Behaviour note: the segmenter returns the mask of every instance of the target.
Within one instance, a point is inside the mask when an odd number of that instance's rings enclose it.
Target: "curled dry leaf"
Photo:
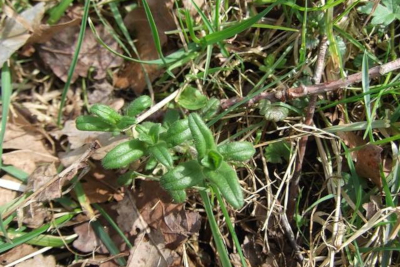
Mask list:
[[[2,66],[4,62],[10,58],[12,54],[24,45],[31,36],[30,30],[31,31],[39,26],[40,22],[43,17],[45,10],[45,3],[41,2],[30,8],[24,11],[20,14],[13,14],[14,12],[7,6],[3,5],[3,12],[10,13],[8,17],[2,22],[0,29],[0,66]]]
[[[152,60],[160,58],[154,43],[150,27],[143,7],[138,7],[128,13],[124,20],[125,25],[130,32],[135,32],[137,41],[135,44],[141,60]],[[147,0],[156,24],[160,40],[162,46],[166,44],[167,38],[165,31],[173,30],[176,27],[169,7],[173,1],[170,0]],[[136,94],[141,94],[146,86],[145,75],[140,64],[133,62],[128,62],[124,67],[114,78],[114,85],[119,88],[132,88]],[[149,65],[144,64],[143,66],[147,72],[151,82],[155,80],[162,72],[157,65]]]
[[[57,33],[47,42],[38,47],[39,54],[47,66],[49,66],[56,75],[58,77],[65,82],[67,79],[68,73],[76,46],[80,28],[79,25],[65,28]],[[108,69],[119,66],[123,60],[110,52],[100,44],[97,41],[90,29],[87,29],[82,45],[75,71],[72,77],[72,83],[80,76],[83,77],[87,77],[89,68],[94,67],[95,71],[93,78],[97,80],[105,78]],[[113,50],[120,51],[117,43],[109,33],[105,29],[102,25],[96,27],[97,32],[103,41]]]
[[[98,248],[98,252],[103,253],[108,253],[108,251],[101,241],[95,234],[92,228],[88,222],[87,222],[74,227],[74,231],[77,235],[78,233],[78,238],[74,241],[72,245],[77,249],[84,253],[90,253],[97,250]]]

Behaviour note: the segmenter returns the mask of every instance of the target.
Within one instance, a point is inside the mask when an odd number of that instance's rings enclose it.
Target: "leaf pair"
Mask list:
[[[136,122],[135,116],[144,110],[151,106],[151,100],[149,96],[141,96],[135,100],[130,104],[126,110],[126,114],[127,115],[123,116],[109,106],[102,104],[96,104],[91,107],[89,111],[92,115],[79,116],[76,120],[76,125],[77,129],[84,131],[116,132],[124,130],[135,124]]]

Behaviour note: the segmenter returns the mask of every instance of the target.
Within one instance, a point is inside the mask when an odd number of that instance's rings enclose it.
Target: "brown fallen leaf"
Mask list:
[[[137,43],[135,44],[141,60],[152,60],[157,59],[160,57],[155,46],[149,24],[143,7],[138,7],[128,13],[124,20],[125,25],[130,32],[136,32]],[[121,88],[131,88],[137,95],[141,94],[146,86],[145,76],[141,64],[133,62],[128,62],[114,77],[114,86]],[[167,36],[165,32],[176,28],[169,6],[173,2],[170,0],[149,0],[148,3],[152,12],[158,30],[160,41],[162,46],[166,44],[167,40]],[[144,64],[143,66],[147,72],[151,82],[155,80],[163,71],[156,65],[152,65]]]
[[[69,68],[71,64],[80,28],[79,25],[65,28],[57,33],[47,42],[38,46],[39,55],[47,66],[51,68],[55,75],[65,82],[67,79]],[[93,78],[97,80],[105,78],[107,70],[114,67],[120,66],[123,60],[110,52],[100,44],[97,41],[90,29],[88,29],[85,34],[77,64],[72,79],[73,83],[79,76],[83,77],[87,77],[89,68],[94,67],[95,71]],[[116,51],[120,51],[117,43],[103,26],[101,25],[96,27],[97,32],[103,41],[112,49]]]
[[[23,214],[22,223],[27,227],[36,229],[43,225],[43,224],[46,220],[51,218],[51,214],[49,210],[40,202],[33,202],[23,209]]]
[[[20,14],[15,14],[13,10],[7,6],[3,4],[3,10],[8,16],[2,23],[0,30],[0,66],[2,66],[4,62],[10,58],[12,54],[24,45],[31,36],[33,29],[37,28],[40,22],[43,17],[45,10],[45,3],[41,2],[30,8],[25,10]]]
[[[22,245],[17,246],[10,250],[0,255],[0,264],[3,266],[7,265],[15,261],[32,253],[38,250],[36,249],[30,245],[24,244],[20,244]]]
[[[92,228],[88,222],[87,222],[74,227],[74,231],[77,235],[78,233],[78,238],[72,243],[73,247],[79,250],[84,253],[92,253],[90,252],[96,251],[100,253],[108,253],[107,249],[102,242],[95,234]]]
[[[182,266],[181,259],[176,252],[165,247],[163,236],[161,232],[157,230],[152,230],[148,235],[142,234],[138,237],[135,241],[134,247],[130,251],[130,258],[129,256],[127,267],[163,267]]]
[[[2,207],[10,202],[17,197],[18,193],[17,191],[12,190],[1,187],[0,188],[0,207]],[[1,179],[3,179],[12,181],[17,182],[21,182],[21,181],[7,174],[1,177]]]
[[[154,229],[158,229],[164,236],[166,247],[172,249],[176,248],[190,236],[198,232],[201,225],[201,216],[196,212],[187,211],[183,209],[183,204],[179,204],[173,203],[168,193],[161,188],[157,182],[146,181],[141,184],[141,190],[135,192],[135,197],[138,209],[140,210],[141,215],[148,225]]]
[[[51,255],[49,256],[43,256],[43,254],[41,254],[34,256],[34,257],[16,265],[16,267],[26,267],[39,266],[54,267],[56,266],[56,262],[55,257]]]
[[[51,155],[47,153],[43,153],[25,149],[23,150],[18,150],[11,152],[3,154],[2,158],[5,165],[11,165],[19,169],[24,171],[29,174],[33,173],[39,163],[48,163],[59,162],[58,158]]]
[[[356,171],[358,175],[362,177],[371,179],[372,182],[380,188],[382,188],[382,182],[380,172],[380,164],[382,163],[382,159],[381,154],[383,150],[382,148],[376,145],[371,144],[367,144],[361,149],[357,151],[357,161],[355,165]]]

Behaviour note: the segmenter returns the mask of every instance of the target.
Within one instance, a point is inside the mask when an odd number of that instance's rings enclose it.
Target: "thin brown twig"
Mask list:
[[[270,92],[265,92],[258,95],[248,101],[246,105],[251,106],[263,99],[267,99],[273,102],[287,102],[285,101],[307,96],[316,95],[325,93],[329,92],[349,86],[349,85],[361,82],[362,78],[362,72],[358,72],[358,73],[350,75],[344,79],[340,79],[335,81],[312,85],[313,86],[306,86],[302,85],[298,87],[289,88],[289,89]],[[390,72],[400,69],[400,58],[382,65],[371,68],[368,72],[369,74],[369,78],[372,79],[382,76]],[[221,100],[221,106],[224,110],[244,99],[241,97],[234,97],[229,99]]]
[[[308,135],[304,135],[299,142],[299,147],[298,154],[296,160],[296,164],[294,173],[290,184],[289,193],[289,199],[287,209],[287,216],[290,222],[292,221],[295,210],[295,207],[298,195],[298,189],[303,163],[306,147],[308,140]],[[321,41],[318,57],[314,74],[313,80],[315,84],[319,84],[320,82],[325,63],[326,52],[328,47],[328,40],[325,35]],[[310,97],[309,105],[307,110],[306,117],[304,124],[310,127],[313,123],[313,118],[317,101],[318,95],[315,94]]]

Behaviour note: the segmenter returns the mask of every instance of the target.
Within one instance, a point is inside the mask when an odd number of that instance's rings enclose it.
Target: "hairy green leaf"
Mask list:
[[[132,140],[118,145],[109,152],[107,154],[102,161],[103,167],[107,169],[112,169],[124,167],[143,156],[145,152],[145,147],[144,143],[138,140]]]
[[[233,142],[218,146],[218,150],[224,158],[225,160],[232,161],[246,161],[252,158],[256,151],[255,150],[252,143],[248,142]]]
[[[175,168],[171,170],[163,176],[160,180],[161,185],[164,189],[168,191],[185,189],[191,187],[200,183],[204,180],[204,176],[202,172],[202,168],[197,161],[193,160],[179,165]]]
[[[241,208],[244,204],[243,194],[242,189],[239,183],[238,178],[235,171],[226,162],[222,162],[220,167],[216,170],[205,169],[204,174],[208,180],[217,186],[223,196],[227,201],[232,206],[237,209]]]

